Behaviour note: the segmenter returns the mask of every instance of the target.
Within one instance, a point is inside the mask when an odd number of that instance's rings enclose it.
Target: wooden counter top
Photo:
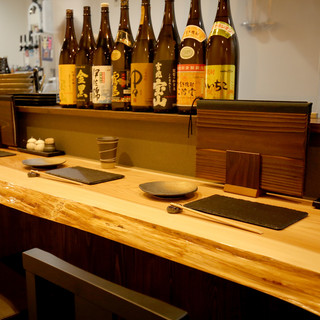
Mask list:
[[[86,185],[81,186],[42,178],[30,178],[26,175],[29,169],[22,164],[22,160],[36,156],[12,151],[17,155],[0,158],[0,204],[43,218],[77,228],[136,248],[244,285],[269,294],[320,315],[320,211],[313,208],[310,202],[302,200],[292,200],[269,196],[261,197],[253,201],[291,208],[309,212],[308,217],[281,231],[277,231],[255,226],[258,230],[263,231],[262,235],[207,221],[206,219],[193,217],[186,214],[170,215],[166,212],[166,208],[171,200],[151,198],[139,189],[139,183],[162,180],[190,180],[196,183],[199,189],[192,197],[179,202],[186,202],[214,194],[224,194],[222,189],[208,182],[132,168],[117,167],[108,171],[126,175],[123,179],[90,186]],[[102,170],[99,162],[66,156],[62,157],[67,159],[65,166],[79,165]],[[230,196],[250,200],[254,199],[228,194]]]
[[[63,108],[57,105],[58,106],[17,106],[16,110],[22,113],[39,114],[57,115],[70,116],[78,116],[82,117],[110,119],[112,120],[117,119],[117,120],[144,121],[163,123],[186,124],[188,120],[188,115],[171,114],[167,114],[144,112],[123,112],[107,110],[82,109],[70,108]],[[320,133],[320,119],[315,118],[310,120],[310,126],[311,132]],[[192,119],[197,119],[196,114]]]

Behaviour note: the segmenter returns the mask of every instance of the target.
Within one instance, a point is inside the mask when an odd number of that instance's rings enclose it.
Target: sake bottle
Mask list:
[[[59,60],[59,93],[60,105],[63,107],[76,107],[76,74],[75,57],[77,52],[78,46],[77,42],[74,28],[73,15],[73,10],[67,8],[66,13],[66,28],[64,40],[62,46],[60,53]]]
[[[151,20],[150,9],[150,0],[142,0],[141,11],[141,18],[137,36],[133,48],[132,52],[131,75],[131,103],[133,111],[153,111],[153,62],[154,54],[155,38]]]
[[[118,111],[131,110],[131,91],[130,72],[132,49],[134,41],[130,25],[129,14],[129,0],[121,0],[120,21],[113,51],[111,57],[113,69],[113,79],[112,102],[112,110]]]
[[[112,74],[111,55],[113,48],[114,44],[109,22],[109,4],[105,3],[101,3],[101,21],[100,28],[97,41],[97,46],[94,52],[93,56],[92,77],[92,100],[94,109],[111,109],[112,91]]]
[[[237,99],[238,91],[239,56],[239,46],[236,32],[233,23],[230,8],[230,4],[229,0],[219,0],[216,17],[211,31],[208,40],[206,52],[206,70],[205,93],[205,99],[223,99],[230,100]]]
[[[83,11],[83,26],[81,36],[79,43],[79,47],[78,51],[76,55],[76,75],[77,97],[77,108],[92,108],[92,65],[93,53],[96,46],[92,30],[91,19],[91,13],[90,6],[84,6]]]
[[[176,111],[177,62],[178,58],[180,38],[177,30],[174,11],[174,0],[165,0],[165,5],[163,22],[155,48],[153,67],[153,106],[154,112],[160,112],[167,113]]]
[[[180,47],[177,72],[177,103],[178,113],[183,114],[196,113],[196,103],[195,98],[204,96],[205,73],[206,35],[203,24],[201,10],[201,4],[200,0],[191,0],[189,15],[186,27],[183,34]],[[194,108],[191,108],[194,102]]]

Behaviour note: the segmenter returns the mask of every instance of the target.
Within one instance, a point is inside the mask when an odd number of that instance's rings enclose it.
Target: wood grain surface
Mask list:
[[[277,197],[266,196],[253,200],[258,202],[290,208],[308,212],[309,216],[284,230],[278,231],[256,227],[264,233],[261,235],[210,222],[205,218],[183,215],[169,215],[165,209],[173,199],[161,199],[149,196],[139,189],[139,184],[151,181],[164,181],[185,180],[192,181],[198,185],[198,192],[185,199],[179,199],[180,204],[215,194],[225,194],[222,189],[207,181],[170,175],[133,168],[116,167],[107,171],[126,175],[124,179],[109,182],[91,186],[80,186],[39,177],[29,178],[26,173],[31,169],[22,164],[23,159],[34,158],[34,156],[17,152],[15,157],[5,157],[0,159],[0,204],[42,218],[79,229],[185,265],[258,290],[289,302],[314,313],[320,316],[320,212],[311,206],[310,202],[299,199],[281,199]],[[100,163],[67,156],[62,156],[67,159],[65,166],[79,165],[100,170]],[[230,195],[229,196],[249,200],[247,197]]]
[[[260,188],[269,191],[282,193],[295,196],[302,196],[304,191],[304,182],[309,123],[309,114],[236,111],[224,110],[213,110],[199,109],[197,119],[197,176],[201,178],[213,179],[213,181],[229,183],[223,177],[227,174],[223,171],[227,160],[223,153],[229,150],[241,152],[256,153],[261,155],[261,171]],[[218,158],[218,162],[213,161]]]

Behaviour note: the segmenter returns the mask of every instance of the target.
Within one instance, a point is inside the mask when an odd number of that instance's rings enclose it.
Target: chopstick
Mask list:
[[[196,210],[191,209],[180,204],[176,203],[171,203],[169,204],[173,206],[189,212],[193,215],[191,216],[200,217],[204,217],[210,221],[225,225],[243,230],[251,232],[257,234],[263,234],[263,232],[255,228],[254,228],[247,226],[243,226],[239,224],[235,221],[226,221],[223,219],[219,217],[210,215]]]

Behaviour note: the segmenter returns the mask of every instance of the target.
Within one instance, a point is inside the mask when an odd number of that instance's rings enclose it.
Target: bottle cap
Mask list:
[[[128,2],[130,1],[128,0],[121,0],[121,6],[126,7],[130,6],[129,5]]]
[[[83,13],[86,15],[91,15],[91,7],[89,6],[84,6],[83,9]]]
[[[109,3],[101,3],[101,8],[109,7]]]

